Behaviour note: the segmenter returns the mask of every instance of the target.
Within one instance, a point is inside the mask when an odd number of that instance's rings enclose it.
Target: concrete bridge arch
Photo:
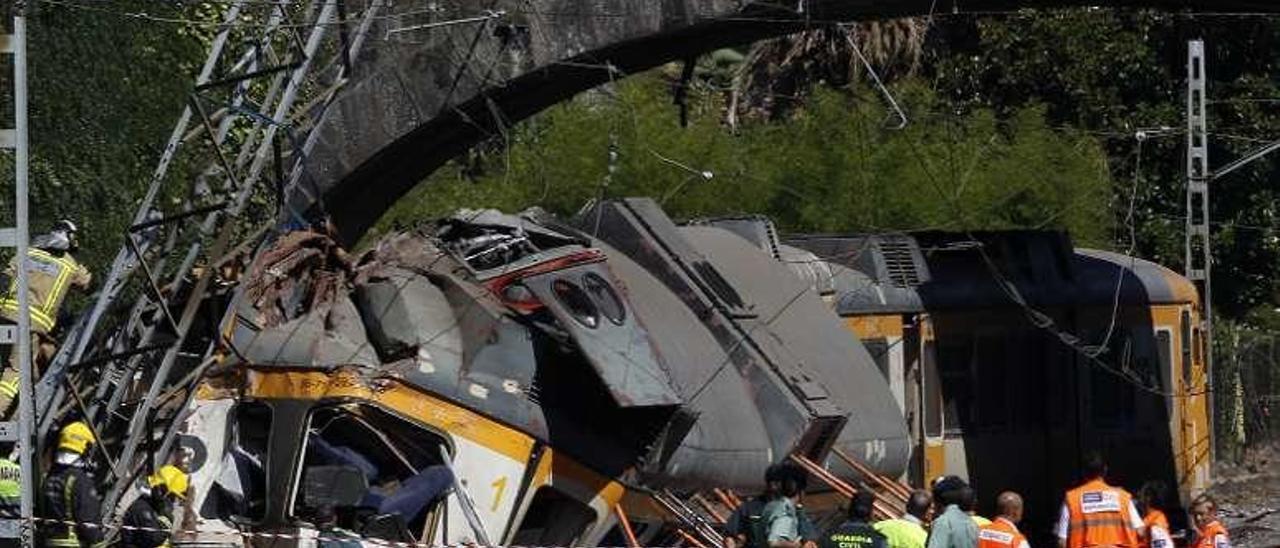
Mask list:
[[[961,13],[1087,5],[1223,12],[1280,12],[1280,0],[1046,0],[484,0],[402,0],[390,3],[388,16],[377,18],[346,86],[316,128],[316,146],[303,162],[303,177],[288,199],[296,211],[319,205],[331,215],[349,241],[359,237],[394,203],[430,173],[471,146],[548,107],[613,79],[719,48],[747,43],[837,21],[924,15],[932,10]],[[480,22],[447,22],[476,19],[486,13],[503,13]]]

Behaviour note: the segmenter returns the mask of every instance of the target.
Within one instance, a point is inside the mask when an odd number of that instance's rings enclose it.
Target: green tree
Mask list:
[[[684,218],[743,213],[767,213],[789,231],[903,230],[925,228],[1066,228],[1088,245],[1104,244],[1108,238],[1110,181],[1102,149],[1089,134],[1046,126],[1043,107],[1023,107],[1002,120],[993,110],[979,110],[954,117],[924,84],[906,83],[894,89],[914,120],[902,131],[884,128],[885,109],[870,91],[862,95],[821,88],[788,121],[752,121],[731,132],[722,127],[723,95],[712,92],[692,96],[689,126],[681,129],[662,79],[653,73],[628,80],[610,91],[589,93],[512,129],[508,149],[483,157],[481,169],[473,163],[446,166],[403,200],[381,221],[382,230],[434,217],[460,206],[515,210],[535,205],[569,215],[595,196],[651,195],[662,200],[673,215]],[[611,139],[618,144],[616,171],[606,187]]]
[[[100,274],[123,243],[123,236],[191,86],[191,81],[205,50],[200,38],[180,28],[114,14],[137,9],[161,17],[184,17],[191,9],[180,4],[124,0],[110,3],[110,13],[40,3],[28,23],[31,167],[32,232],[44,231],[56,218],[74,218],[81,228],[82,258]],[[7,60],[0,69],[0,125],[12,127],[12,70]],[[0,186],[12,188],[12,154],[0,153]],[[0,223],[11,226],[12,193],[0,193]],[[171,169],[180,178],[185,167],[180,163]]]
[[[1258,145],[1254,139],[1280,139],[1280,92],[1274,60],[1280,47],[1280,27],[1272,18],[1199,16],[1166,12],[1087,8],[1049,11],[1027,11],[1005,16],[945,19],[937,29],[925,65],[938,90],[957,110],[992,109],[1004,116],[1029,104],[1047,104],[1048,121],[1092,131],[1103,139],[1116,182],[1113,212],[1119,225],[1124,224],[1130,192],[1137,196],[1133,222],[1138,241],[1137,254],[1178,269],[1183,263],[1183,218],[1185,214],[1185,128],[1186,40],[1203,37],[1208,51],[1211,166],[1220,166]],[[1214,298],[1217,311],[1238,318],[1254,307],[1275,307],[1280,250],[1277,226],[1276,158],[1266,158],[1211,185],[1211,215],[1214,225]],[[1134,137],[1141,128],[1171,127],[1162,137],[1141,142]]]

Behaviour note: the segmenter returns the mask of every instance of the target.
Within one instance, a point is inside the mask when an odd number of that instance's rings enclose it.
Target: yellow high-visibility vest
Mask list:
[[[29,300],[32,331],[45,334],[53,330],[56,323],[59,309],[71,285],[87,287],[90,280],[89,271],[68,254],[57,256],[37,248],[29,248],[26,266],[28,274]],[[16,275],[18,262],[16,258],[9,265],[10,285],[4,296],[0,298],[0,316],[15,323],[18,317],[17,282]]]

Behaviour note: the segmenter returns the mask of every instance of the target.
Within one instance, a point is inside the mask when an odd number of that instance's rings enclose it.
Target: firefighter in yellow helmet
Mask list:
[[[68,424],[61,430],[53,467],[45,479],[40,496],[40,506],[43,518],[63,523],[46,523],[40,530],[41,545],[46,547],[69,548],[86,548],[99,542],[102,536],[100,527],[96,526],[100,521],[100,498],[96,490],[94,480],[89,471],[91,446],[98,441],[85,422],[77,421]]]
[[[169,548],[174,519],[173,507],[178,500],[185,499],[188,488],[188,476],[174,465],[165,465],[148,478],[147,486],[127,510],[123,522],[125,529],[122,533],[121,548]]]
[[[33,367],[41,367],[57,352],[53,334],[61,306],[70,288],[87,289],[91,282],[91,273],[73,258],[72,254],[78,250],[77,227],[71,220],[62,220],[55,224],[51,231],[34,239],[28,250],[26,264]],[[0,374],[0,420],[6,420],[12,413],[18,390],[18,362],[16,352],[10,351],[8,365]],[[19,262],[14,256],[6,272],[10,279],[8,288],[0,298],[0,320],[15,325],[18,321],[17,270]]]

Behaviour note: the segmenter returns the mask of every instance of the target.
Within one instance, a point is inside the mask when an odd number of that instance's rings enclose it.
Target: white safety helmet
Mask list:
[[[51,232],[57,232],[61,231],[71,234],[78,232],[78,226],[72,221],[67,219],[63,219],[56,222],[53,226]]]
[[[56,222],[49,233],[38,236],[32,242],[33,246],[44,250],[62,252],[73,251],[77,248],[76,235],[78,228],[72,220],[63,219]]]

